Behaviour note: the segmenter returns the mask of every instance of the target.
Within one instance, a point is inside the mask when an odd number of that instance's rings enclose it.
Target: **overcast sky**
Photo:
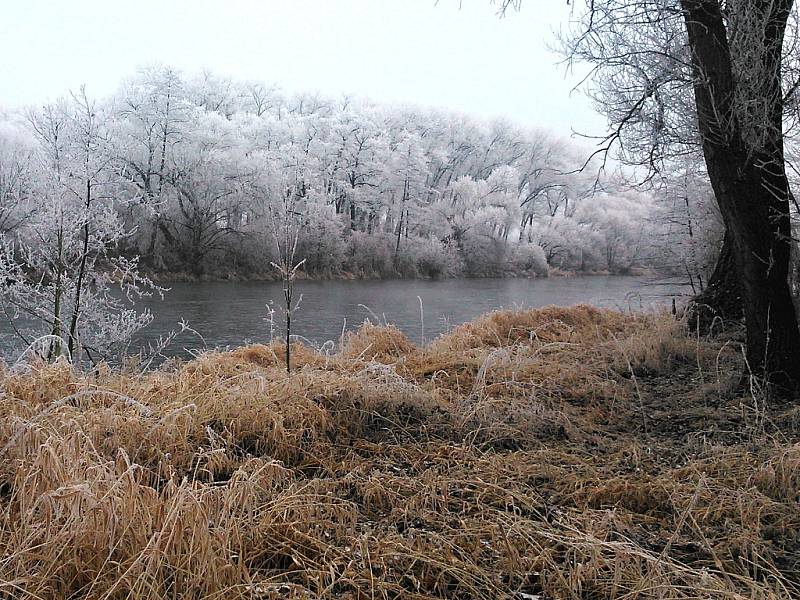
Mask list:
[[[372,0],[4,0],[0,34],[0,54],[4,72],[0,80],[0,105],[11,107],[50,100],[85,83],[91,96],[103,96],[115,91],[121,79],[147,63],[166,63],[189,73],[207,69],[219,75],[277,83],[287,92],[318,91],[330,95],[348,93],[383,101],[446,107],[485,117],[504,116],[525,124],[543,126],[565,135],[573,129],[587,133],[602,133],[605,123],[581,93],[569,94],[578,77],[567,73],[559,57],[546,48],[554,41],[553,30],[567,23],[571,12],[566,0],[528,0],[520,11],[499,19],[488,0]]]

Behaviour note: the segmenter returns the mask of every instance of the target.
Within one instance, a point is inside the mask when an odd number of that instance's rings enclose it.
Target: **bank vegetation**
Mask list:
[[[741,386],[741,349],[734,334],[687,335],[685,324],[668,314],[626,314],[581,306],[491,313],[418,348],[392,327],[363,326],[326,353],[298,344],[293,350],[293,370],[286,374],[281,344],[247,346],[228,352],[211,352],[149,372],[101,367],[85,375],[60,359],[54,365],[29,359],[7,367],[2,377],[0,432],[0,594],[16,598],[515,598],[654,598],[779,599],[800,595],[800,411],[795,407],[765,404],[757,384]]]

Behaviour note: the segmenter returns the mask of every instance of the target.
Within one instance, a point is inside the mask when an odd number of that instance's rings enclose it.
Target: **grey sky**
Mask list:
[[[570,9],[565,0],[528,0],[521,11],[499,20],[489,0],[462,0],[421,0],[126,0],[4,0],[0,30],[0,54],[5,72],[0,79],[0,104],[10,107],[52,99],[85,82],[91,95],[102,96],[114,91],[121,80],[146,63],[161,62],[191,73],[206,68],[220,75],[277,83],[287,91],[318,91],[331,95],[349,93],[384,101],[446,107],[485,117],[505,116],[522,123],[546,127],[565,135],[572,129],[601,134],[605,124],[582,94],[569,92],[577,80],[545,46],[553,41],[553,29],[567,23]]]

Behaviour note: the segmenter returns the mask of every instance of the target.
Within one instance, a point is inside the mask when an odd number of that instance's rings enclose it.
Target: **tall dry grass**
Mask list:
[[[3,372],[0,429],[0,596],[10,598],[420,598],[738,598],[779,599],[800,595],[800,421],[791,410],[762,410],[756,433],[750,416],[754,400],[735,391],[738,352],[731,344],[689,336],[669,315],[628,315],[583,306],[488,314],[419,349],[394,328],[367,326],[346,338],[339,353],[327,357],[299,344],[293,351],[293,373],[286,375],[281,346],[252,346],[225,353],[208,353],[191,362],[140,376],[105,368],[86,376],[63,364],[35,364],[25,373]]]

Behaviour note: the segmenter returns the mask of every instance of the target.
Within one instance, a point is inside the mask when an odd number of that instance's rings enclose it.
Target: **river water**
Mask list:
[[[366,320],[397,325],[411,340],[420,343],[488,311],[503,308],[522,308],[583,303],[627,310],[650,309],[659,305],[670,305],[673,297],[686,296],[690,290],[680,282],[629,276],[582,276],[535,279],[455,279],[435,281],[411,280],[365,281],[302,281],[296,283],[296,295],[302,294],[302,300],[293,318],[293,332],[305,341],[318,347],[329,340],[338,341],[344,329],[353,330]],[[283,285],[275,282],[172,283],[164,299],[148,299],[139,305],[151,309],[154,319],[149,326],[137,334],[131,350],[147,347],[172,330],[179,329],[179,321],[184,320],[202,337],[186,332],[176,338],[165,351],[166,355],[189,356],[189,349],[235,347],[249,342],[268,343],[272,334],[280,338],[283,319],[280,307],[283,301]],[[9,324],[0,321],[0,350],[5,358],[13,360],[16,348]],[[277,310],[271,325],[268,304]]]

